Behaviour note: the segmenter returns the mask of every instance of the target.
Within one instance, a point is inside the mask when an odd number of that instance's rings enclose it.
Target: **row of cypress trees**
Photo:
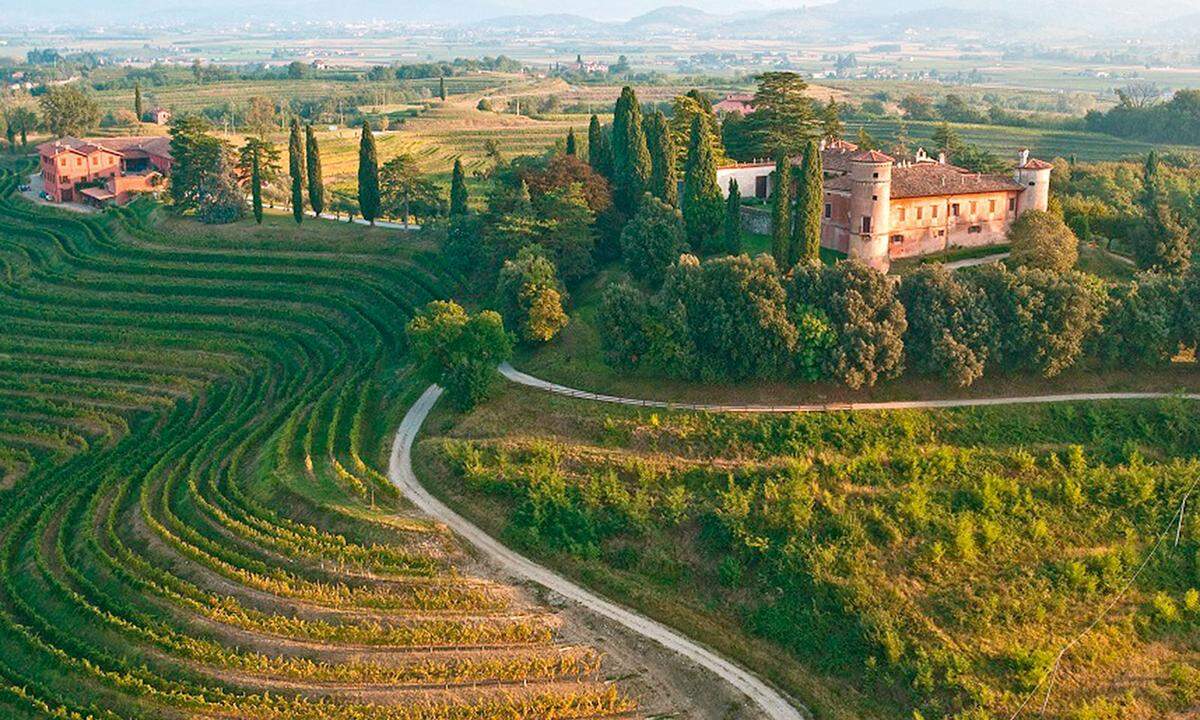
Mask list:
[[[819,145],[810,139],[805,146],[800,167],[793,168],[790,158],[782,153],[777,156],[772,211],[772,253],[779,267],[789,268],[801,261],[819,262],[820,237],[823,206],[823,169]]]
[[[318,142],[311,124],[305,126],[302,137],[299,121],[293,117],[290,127],[289,142],[289,173],[291,180],[291,202],[294,220],[299,224],[303,220],[305,208],[305,190],[307,189],[308,204],[314,212],[316,216],[320,217],[325,208],[325,190],[323,180]],[[261,217],[261,200],[256,200],[255,213],[256,219]],[[258,189],[258,183],[254,182],[254,188]]]

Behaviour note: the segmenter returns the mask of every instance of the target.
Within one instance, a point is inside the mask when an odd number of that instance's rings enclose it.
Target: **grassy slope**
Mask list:
[[[985,708],[976,718],[1007,717],[1048,666],[1054,650],[1085,625],[1132,572],[1196,475],[1196,405],[1138,403],[775,418],[740,418],[640,412],[509,389],[465,418],[445,413],[433,417],[419,453],[435,491],[490,530],[621,601],[633,604],[735,656],[805,700],[821,718],[911,718],[909,708]],[[1163,554],[1091,636],[1066,658],[1048,718],[1182,719],[1200,697],[1198,604],[1184,610],[1186,591],[1197,585],[1194,557],[1200,526],[1190,518],[1181,548]],[[737,541],[702,528],[722,527],[721,493],[731,484],[744,489],[770,478],[798,477],[796,489],[750,501],[751,524],[762,538],[749,547],[779,547],[790,536],[805,550],[789,571],[768,570],[779,551],[737,551]],[[569,550],[552,533],[556,520],[577,528],[589,511],[602,530],[598,547]],[[558,513],[556,483],[589,488],[580,509]],[[777,519],[796,490],[812,501],[812,515],[793,521]],[[901,649],[891,666],[874,630],[881,622],[897,629]],[[449,459],[443,437],[483,450],[463,470],[461,444]],[[919,675],[929,658],[959,665],[953,676]],[[527,500],[532,476],[548,483],[534,505]],[[530,512],[543,518],[541,540],[530,540]],[[617,507],[647,515],[629,526]],[[679,491],[687,500],[681,517],[675,508]]]

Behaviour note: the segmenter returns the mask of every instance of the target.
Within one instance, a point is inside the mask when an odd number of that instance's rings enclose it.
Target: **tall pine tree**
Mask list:
[[[611,142],[613,171],[614,202],[618,209],[630,216],[635,212],[648,183],[651,173],[651,160],[644,133],[642,112],[634,90],[627,85],[622,91],[615,108]]]
[[[360,142],[358,172],[358,195],[360,216],[374,226],[380,207],[379,168],[376,147],[369,120],[363,120],[362,131]]]
[[[316,216],[320,218],[325,206],[325,190],[323,182],[322,169],[318,142],[311,124],[305,127],[306,150],[305,154],[309,202]]]
[[[676,166],[676,154],[673,137],[669,123],[664,113],[658,110],[646,119],[646,137],[652,165],[652,171],[648,189],[651,194],[672,206],[678,206],[678,176]]]
[[[791,198],[792,192],[792,174],[790,161],[784,152],[778,152],[774,177],[774,190],[772,198],[772,253],[779,268],[786,271],[794,265],[794,259],[792,255],[791,236],[792,206]]]
[[[291,179],[291,199],[293,216],[298,225],[302,222],[304,215],[305,158],[304,149],[299,123],[297,119],[293,118],[290,125],[289,142],[289,172]]]
[[[1164,191],[1157,152],[1152,150],[1148,155],[1143,168],[1143,189],[1139,199],[1144,218],[1133,234],[1135,256],[1141,268],[1146,269],[1182,273],[1188,269],[1194,248],[1190,234],[1171,207]]]
[[[792,230],[792,246],[789,256],[794,261],[819,262],[821,223],[824,205],[822,160],[819,148],[816,142],[811,141],[805,146],[796,199],[795,219]]]
[[[575,156],[577,152],[575,132],[573,127],[569,128],[566,140],[565,153],[569,156]]]
[[[681,208],[689,241],[694,252],[715,250],[722,227],[724,212],[724,200],[716,179],[716,165],[712,150],[712,143],[707,124],[698,116],[693,119],[691,139],[689,146],[684,179],[684,191]]]
[[[723,250],[730,255],[738,255],[742,253],[741,236],[741,201],[740,190],[736,179],[730,179],[727,196],[723,231]]]
[[[451,181],[449,214],[451,218],[465,216],[468,211],[468,192],[465,181],[465,175],[461,160],[456,158],[453,169]]]

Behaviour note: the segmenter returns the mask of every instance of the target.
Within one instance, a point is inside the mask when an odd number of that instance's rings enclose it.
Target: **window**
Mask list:
[[[77,166],[81,166],[83,163],[83,159],[81,158],[77,158]]]
[[[954,217],[959,217],[960,213],[960,206],[957,202],[951,205],[951,215]]]
[[[826,219],[830,219],[832,215],[832,206],[830,203],[826,203],[824,209],[824,216]]]
[[[1016,212],[1016,198],[1012,196],[1009,200],[1009,212]]]
[[[989,213],[993,215],[996,211],[996,201],[993,199],[989,201]]]
[[[906,209],[902,207],[898,209],[898,218],[900,222],[905,222],[906,218]]]
[[[877,195],[873,195],[872,198],[873,201],[877,201],[878,200],[878,196]]]
[[[945,235],[945,231],[943,230],[938,230],[937,235],[939,237],[944,237]]]
[[[768,177],[764,175],[755,177],[755,198],[764,199],[768,196]]]
[[[1032,181],[1028,183],[1029,187],[1033,187],[1037,184],[1036,183]]]
[[[880,173],[876,172],[871,176],[875,179],[877,179],[879,178],[879,174]],[[1031,185],[1034,183],[1030,183]]]
[[[936,205],[931,207],[932,213],[932,218],[938,218],[939,214],[939,207]]]
[[[893,244],[902,244],[904,241],[904,235],[892,235],[889,241]]]
[[[982,227],[978,225],[973,225],[968,228],[968,234],[980,234],[982,231]]]
[[[970,212],[973,217],[977,214],[977,201],[970,201]]]
[[[861,232],[865,234],[871,233],[871,216],[862,216],[861,221]]]
[[[919,222],[923,217],[923,207],[918,207],[916,213],[916,218]]]

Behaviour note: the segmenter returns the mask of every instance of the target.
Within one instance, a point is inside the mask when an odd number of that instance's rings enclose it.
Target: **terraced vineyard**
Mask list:
[[[17,175],[0,175],[0,619],[0,717],[437,719],[627,716],[635,711],[631,700],[598,676],[599,654],[557,640],[558,617],[503,585],[464,573],[462,552],[442,528],[398,511],[398,499],[379,470],[392,424],[414,389],[404,371],[403,323],[415,307],[448,292],[435,257],[364,229],[352,238],[221,234],[184,221],[163,222],[152,203],[138,203],[114,215],[75,217],[34,209],[11,195]]]

